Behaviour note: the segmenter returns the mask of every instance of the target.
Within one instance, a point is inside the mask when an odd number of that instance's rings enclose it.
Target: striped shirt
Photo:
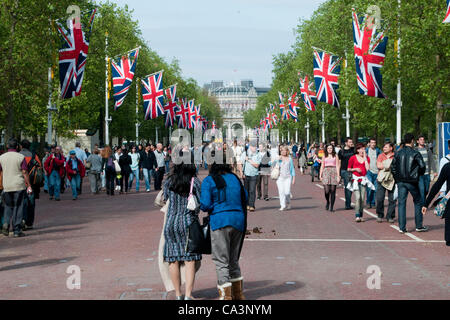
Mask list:
[[[430,168],[428,156],[428,150],[426,148],[422,148],[418,147],[417,150],[418,151],[420,152],[426,165],[426,170],[425,175],[429,175],[430,173]]]

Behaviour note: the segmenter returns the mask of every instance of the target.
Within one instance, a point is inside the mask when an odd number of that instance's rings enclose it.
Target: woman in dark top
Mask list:
[[[448,196],[450,188],[450,163],[447,163],[442,169],[439,175],[437,182],[433,186],[430,191],[427,197],[425,205],[422,209],[422,214],[426,214],[427,209],[433,200],[436,195],[439,191],[444,183],[447,182],[446,196]],[[446,245],[450,247],[450,201],[448,201],[444,212],[443,217],[445,220],[445,237]]]
[[[121,176],[120,183],[121,189],[120,193],[122,194],[124,189],[124,182],[125,184],[125,192],[127,195],[129,188],[129,183],[128,183],[131,172],[132,172],[131,167],[132,161],[131,157],[128,153],[128,149],[123,149],[123,153],[120,157],[119,160],[119,164],[121,168]]]
[[[102,161],[102,171],[105,170],[106,188],[108,196],[109,195],[113,196],[114,194],[114,182],[116,175],[116,173],[114,163],[115,158],[113,156],[111,147],[107,146],[105,146]]]

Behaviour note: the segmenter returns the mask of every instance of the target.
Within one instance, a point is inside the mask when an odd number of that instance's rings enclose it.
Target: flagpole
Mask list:
[[[324,105],[322,108],[322,124],[321,122],[322,126],[322,142],[325,143],[325,126],[324,111]]]
[[[307,125],[305,127],[307,130],[307,138],[306,140],[308,146],[310,142],[310,130],[309,117],[307,117]]]
[[[52,103],[51,99],[52,87],[52,71],[51,66],[48,70],[48,89],[49,93],[48,108],[47,106],[48,112],[48,128],[47,139],[48,145],[51,145],[52,143]]]
[[[138,84],[139,86],[138,80],[140,79],[136,78],[136,125],[136,145],[139,144],[139,130],[138,113],[139,95]]]
[[[109,117],[108,98],[108,78],[109,80],[108,66],[109,60],[107,55],[108,41],[108,32],[106,32],[105,36],[105,68],[106,66],[105,75],[105,145],[109,145],[109,123],[110,119]]]
[[[401,55],[400,43],[401,43],[400,37],[401,33],[400,28],[400,16],[401,4],[401,0],[398,0],[398,17],[399,21],[398,26],[398,67],[399,75],[397,87],[397,101],[396,105],[397,109],[396,140],[397,145],[400,145],[401,141],[401,112],[402,108],[401,93],[400,61]]]
[[[347,98],[346,103],[346,112],[345,116],[346,124],[346,137],[350,137],[350,123],[349,106],[349,102]],[[345,58],[345,62],[346,76],[347,74],[347,52],[345,52],[346,60]],[[346,77],[346,85],[348,85],[348,77]]]

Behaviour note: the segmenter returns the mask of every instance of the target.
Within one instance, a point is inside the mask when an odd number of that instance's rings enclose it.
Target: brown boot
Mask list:
[[[232,300],[232,285],[229,281],[221,286],[218,285],[219,295],[220,295],[219,300]]]
[[[245,300],[245,296],[243,294],[243,277],[238,277],[240,278],[232,279],[230,281],[232,284],[232,300]]]

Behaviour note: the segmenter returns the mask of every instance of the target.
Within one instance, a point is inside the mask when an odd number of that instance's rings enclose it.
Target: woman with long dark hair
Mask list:
[[[191,223],[198,219],[199,208],[195,211],[191,211],[187,209],[188,199],[190,192],[191,185],[193,182],[193,195],[200,200],[201,184],[196,175],[196,168],[193,161],[193,156],[190,160],[174,166],[163,186],[163,192],[165,201],[169,201],[166,223],[164,229],[165,244],[164,249],[164,261],[169,263],[169,268],[170,276],[176,291],[177,300],[183,300],[181,293],[181,281],[180,266],[184,263],[186,270],[186,275],[185,300],[193,300],[192,293],[195,277],[195,261],[200,261],[202,258],[201,254],[195,254],[186,252],[186,241],[189,227]]]
[[[129,182],[130,175],[132,172],[131,168],[132,160],[131,156],[128,153],[128,149],[124,148],[123,150],[123,154],[120,156],[119,161],[119,166],[121,167],[121,171],[120,186],[121,186],[120,193],[121,194],[125,191],[126,195],[128,193],[129,187],[130,187],[128,182]],[[124,183],[125,185],[125,190],[124,187]]]
[[[335,148],[331,145],[327,145],[325,149],[325,153],[320,170],[320,179],[324,185],[325,197],[327,202],[326,206],[326,210],[330,210],[330,212],[334,212],[334,207],[336,195],[336,188],[339,183],[340,179],[340,161],[336,155]],[[331,197],[331,207],[330,204],[330,195]]]
[[[114,196],[114,181],[116,177],[116,172],[114,163],[115,159],[112,150],[110,146],[105,146],[104,151],[102,162],[102,169],[105,173],[106,187],[107,196],[108,195]]]
[[[243,289],[243,279],[239,264],[239,258],[245,234],[246,226],[246,214],[247,196],[245,190],[238,177],[232,173],[232,169],[231,165],[226,163],[226,156],[225,154],[221,163],[214,162],[210,167],[209,176],[203,180],[200,204],[201,210],[209,213],[210,217],[212,259],[216,266],[217,277],[218,279],[217,285],[219,292],[220,300],[244,300]]]

